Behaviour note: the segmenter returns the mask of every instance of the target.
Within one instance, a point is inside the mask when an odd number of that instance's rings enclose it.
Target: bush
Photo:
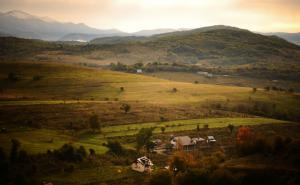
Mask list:
[[[106,143],[106,148],[107,146],[109,150],[108,152],[115,155],[123,155],[125,153],[124,150],[124,149],[121,144],[117,141],[108,141],[107,145]]]
[[[93,114],[89,119],[90,128],[94,131],[99,130],[100,130],[101,126],[100,125],[100,121],[99,123],[98,116],[95,114]]]
[[[79,162],[83,160],[85,158],[86,154],[84,147],[82,146],[78,149],[69,144],[64,144],[60,149],[56,150],[54,150],[53,154],[55,155],[53,156],[60,160],[70,162]]]
[[[21,145],[21,144],[17,139],[13,139],[11,140],[12,144],[12,145],[10,153],[10,160],[12,163],[17,161],[18,157],[18,151]]]
[[[171,185],[172,183],[172,177],[170,173],[168,172],[170,171],[164,170],[158,170],[160,171],[155,172],[157,173],[151,174],[151,176],[147,184],[152,185]]]
[[[237,184],[237,181],[234,176],[231,172],[225,169],[220,169],[216,170],[211,174],[210,179],[210,184],[213,185],[232,185]]]
[[[208,172],[203,169],[193,168],[185,172],[179,172],[175,179],[175,184],[178,185],[208,185],[209,183],[209,176]]]
[[[126,113],[128,113],[130,111],[131,107],[129,104],[122,104],[120,108],[122,110]]]
[[[209,125],[208,124],[204,124],[203,127],[205,129],[209,129]]]
[[[33,79],[31,80],[36,81],[40,80],[44,77],[40,75],[36,75],[31,78]]]
[[[21,79],[21,75],[11,72],[7,75],[7,79],[11,81],[20,81]]]

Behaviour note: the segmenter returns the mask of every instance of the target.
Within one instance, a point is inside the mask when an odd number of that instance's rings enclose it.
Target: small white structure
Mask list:
[[[207,143],[215,143],[216,141],[214,137],[215,136],[207,136]]]
[[[131,166],[132,170],[137,171],[142,173],[146,172],[149,173],[153,170],[152,169],[153,164],[150,159],[145,156],[138,158],[136,161],[135,160]]]
[[[142,69],[137,69],[136,72],[139,73],[143,73]]]
[[[210,73],[204,71],[201,71],[197,72],[197,74],[210,78],[214,77],[213,76],[213,75],[214,74]]]
[[[192,138],[192,141],[195,143],[200,143],[204,141],[205,141],[205,139],[200,137],[198,138]]]

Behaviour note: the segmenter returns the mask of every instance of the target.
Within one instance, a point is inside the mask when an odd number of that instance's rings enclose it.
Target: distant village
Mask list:
[[[171,135],[170,139],[168,142],[164,142],[160,139],[156,139],[152,141],[155,145],[155,146],[152,152],[156,153],[165,154],[170,154],[174,151],[179,151],[190,152],[195,151],[201,148],[209,148],[213,147],[216,142],[217,142],[215,138],[215,137],[210,135],[205,138],[199,137],[195,137],[191,138],[191,137],[186,135],[182,136],[175,136]],[[143,157],[138,158],[133,162],[131,166],[132,170],[143,173],[145,172],[148,173],[152,171],[152,166],[154,165],[151,160],[151,159],[145,156],[141,156]],[[167,165],[166,168],[170,168]]]

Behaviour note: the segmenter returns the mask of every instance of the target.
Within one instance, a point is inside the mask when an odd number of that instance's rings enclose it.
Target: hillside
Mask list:
[[[148,37],[137,37],[133,36],[121,37],[108,37],[95,39],[85,44],[81,43],[80,45],[61,42],[47,42],[10,38],[1,38],[2,41],[0,45],[3,51],[0,55],[1,60],[8,60],[12,58],[29,57],[35,58],[36,54],[47,53],[50,51],[56,51],[55,54],[47,54],[46,58],[55,58],[65,56],[75,56],[93,60],[95,65],[100,65],[119,62],[126,64],[134,64],[140,62],[145,64],[159,62],[157,63],[184,64],[189,66],[196,65],[204,71],[210,71],[214,74],[219,75],[232,75],[245,76],[253,78],[263,78],[271,80],[289,80],[298,81],[300,77],[299,73],[300,69],[299,61],[300,55],[300,47],[276,36],[267,36],[254,33],[247,30],[225,26],[214,26],[185,31],[179,31],[161,34]]]
[[[90,42],[93,44],[112,44],[109,46],[89,46],[89,52],[87,52],[87,56],[94,58],[113,60],[125,63],[130,63],[130,61],[142,62],[146,63],[153,62],[183,63],[189,65],[194,64],[202,67],[206,70],[214,68],[222,74],[240,75],[244,75],[252,77],[258,77],[278,79],[298,80],[300,67],[299,63],[300,53],[300,47],[276,36],[266,36],[250,32],[251,31],[225,26],[215,26],[186,31],[182,31],[157,35],[149,37],[137,39],[135,43],[129,42],[126,45],[122,40],[122,45],[107,42],[103,42],[103,39],[97,39]]]
[[[300,45],[300,33],[291,33],[279,32],[275,32],[273,33],[262,33],[265,35],[275,35],[284,39],[290,42],[295,44]]]
[[[165,60],[172,62],[181,61],[185,63],[202,63],[208,61],[212,64],[232,65],[236,65],[254,63],[264,62],[273,60],[273,62],[280,61],[284,61],[297,62],[300,56],[300,46],[295,45],[275,36],[266,36],[253,33],[247,30],[224,26],[214,26],[185,31],[181,31],[156,35],[149,37],[136,37],[135,41],[143,42],[140,46],[155,50],[161,50],[165,52]],[[106,38],[92,40],[90,43],[95,44],[116,44],[115,40],[119,39],[124,43],[126,39],[122,40],[122,38],[115,37],[114,39],[110,38],[103,42]],[[166,56],[173,56],[173,58],[168,60]],[[133,40],[128,40],[129,42]]]

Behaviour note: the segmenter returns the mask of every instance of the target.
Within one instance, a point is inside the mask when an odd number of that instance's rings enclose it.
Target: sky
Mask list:
[[[20,10],[35,15],[52,18],[64,22],[84,23],[90,26],[101,29],[109,29],[113,28],[128,32],[132,32],[145,29],[168,28],[196,28],[205,26],[220,25],[228,25],[247,29],[260,32],[300,32],[300,0],[0,0],[0,12],[6,12],[12,10]]]

